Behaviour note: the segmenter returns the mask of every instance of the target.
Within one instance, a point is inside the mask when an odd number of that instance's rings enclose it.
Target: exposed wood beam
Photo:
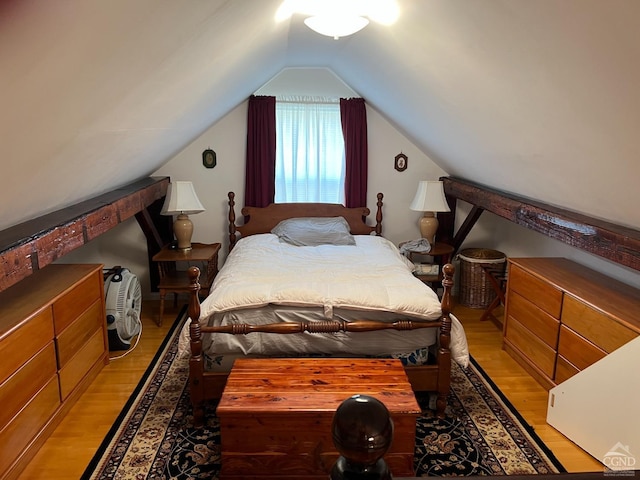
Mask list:
[[[480,217],[484,210],[483,208],[477,206],[473,206],[463,223],[454,237],[452,244],[454,247],[454,251],[452,255],[456,254],[472,228]]]
[[[159,282],[159,272],[157,268],[154,268],[153,256],[160,251],[163,246],[173,240],[173,231],[172,224],[173,218],[170,216],[161,216],[160,213],[164,202],[163,198],[156,201],[143,210],[136,214],[136,218],[147,240],[147,251],[148,257],[150,280],[152,291],[158,291],[157,286]]]
[[[455,219],[455,214],[457,206],[457,199],[450,196],[446,196],[446,200],[449,206],[450,212],[439,212],[436,214],[439,223],[436,235],[436,238],[440,241],[452,245],[454,241]]]
[[[156,226],[158,221],[151,212],[149,208],[146,208],[135,214],[136,219],[147,239],[149,247],[152,252],[152,257],[155,253],[159,252],[162,246],[169,242],[170,238],[165,236],[160,233],[160,229]]]
[[[99,196],[11,227],[0,232],[0,292],[30,275],[35,271],[44,267],[142,211],[166,195],[169,182],[169,177],[148,177]]]
[[[621,265],[640,271],[640,231],[575,212],[515,195],[502,192],[468,181],[451,177],[442,177],[446,196],[461,200],[493,213],[501,217],[577,248],[602,257]]]

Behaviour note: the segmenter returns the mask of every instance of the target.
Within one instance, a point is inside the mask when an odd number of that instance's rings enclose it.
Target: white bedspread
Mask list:
[[[261,318],[260,307],[315,307],[326,318],[345,317],[344,312],[352,310],[372,312],[369,318],[386,321],[408,318],[433,320],[441,316],[441,304],[435,292],[412,275],[413,264],[405,259],[391,242],[381,237],[373,236],[356,236],[356,246],[325,245],[312,247],[293,246],[279,241],[277,236],[270,234],[248,236],[239,240],[215,279],[210,295],[202,302],[200,322],[208,325],[243,322],[248,312],[250,319],[249,323],[262,323],[268,320]],[[315,351],[331,353],[372,354],[407,352],[434,344],[437,340],[436,329],[421,329],[413,331],[395,331],[391,330],[353,334],[289,335],[259,334],[239,335],[217,334],[213,344],[210,336],[204,336],[203,349],[211,356],[236,352],[246,355],[268,355]],[[459,363],[467,365],[468,357],[464,332],[457,319],[452,318],[452,354]]]
[[[216,278],[210,296],[202,303],[202,316],[207,317],[213,312],[222,312],[242,308],[264,306],[268,304],[299,306],[324,306],[326,318],[331,318],[333,307],[351,308],[362,310],[385,310],[420,319],[436,319],[440,314],[440,303],[435,292],[411,275],[413,265],[401,256],[395,246],[385,238],[374,236],[356,236],[356,246],[342,246],[326,245],[311,247],[293,246],[280,241],[274,234],[262,234],[241,239],[236,245]]]

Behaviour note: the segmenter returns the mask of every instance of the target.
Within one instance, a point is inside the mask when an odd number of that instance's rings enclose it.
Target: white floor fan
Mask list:
[[[142,299],[140,284],[136,276],[127,269],[117,266],[105,272],[105,290],[106,316],[109,346],[110,351],[130,350],[133,337],[137,335],[135,347],[140,337],[142,326],[140,315]]]

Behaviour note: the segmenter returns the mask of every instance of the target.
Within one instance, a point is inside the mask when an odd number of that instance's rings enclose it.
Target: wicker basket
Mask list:
[[[461,305],[473,308],[487,308],[496,297],[496,293],[493,288],[491,283],[483,269],[482,266],[500,266],[505,267],[506,255],[500,251],[481,248],[469,248],[461,251],[458,255],[460,262],[460,290],[459,301]]]

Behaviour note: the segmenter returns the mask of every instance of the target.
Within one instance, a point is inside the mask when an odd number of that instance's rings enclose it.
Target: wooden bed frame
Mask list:
[[[200,324],[199,273],[198,267],[190,267],[189,274],[191,283],[188,313],[190,320],[190,344],[191,350],[189,382],[195,425],[202,426],[204,418],[204,401],[221,397],[228,373],[205,371],[202,347],[202,335],[208,333],[246,334],[254,332],[285,334],[307,332],[311,333],[358,332],[389,329],[408,330],[423,328],[439,328],[439,343],[436,363],[432,365],[408,366],[405,370],[414,391],[428,391],[437,392],[437,415],[443,418],[450,388],[451,350],[450,352],[452,293],[454,267],[448,264],[443,267],[443,294],[441,302],[442,315],[439,319],[431,321],[401,320],[390,323],[363,319],[350,322],[338,321],[287,323],[277,323],[257,326],[246,324],[241,324],[213,327]],[[298,217],[345,217],[353,234],[375,234],[380,236],[382,231],[382,193],[377,194],[376,226],[367,225],[366,218],[371,212],[367,207],[347,208],[339,204],[308,203],[272,204],[264,208],[244,207],[241,212],[245,220],[244,225],[236,225],[234,193],[229,191],[229,252],[234,248],[238,233],[243,236],[269,232],[282,220]]]

